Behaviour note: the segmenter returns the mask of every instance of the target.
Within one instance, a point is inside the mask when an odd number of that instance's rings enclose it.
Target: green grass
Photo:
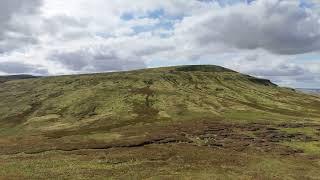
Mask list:
[[[283,144],[293,148],[299,149],[303,151],[307,154],[309,155],[313,155],[320,156],[320,142],[299,142],[295,141],[291,142],[287,142]]]
[[[313,136],[318,136],[319,131],[316,128],[312,127],[302,127],[300,128],[284,128],[283,131],[291,134],[298,133],[306,134],[307,135],[312,137]]]
[[[0,85],[0,178],[37,179],[49,178],[74,179],[104,178],[141,179],[256,179],[309,179],[320,176],[318,170],[320,156],[317,152],[320,129],[320,97],[296,92],[292,89],[279,87],[266,80],[245,75],[221,67],[208,65],[204,66],[184,66],[160,68],[122,72],[38,78],[15,80],[6,78]]]

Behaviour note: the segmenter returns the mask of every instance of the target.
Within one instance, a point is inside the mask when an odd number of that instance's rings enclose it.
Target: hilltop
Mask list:
[[[147,69],[124,72],[78,75],[11,80],[0,84],[0,165],[0,177],[16,176],[18,178],[54,178],[58,176],[64,178],[100,178],[105,177],[126,178],[134,176],[138,179],[159,177],[168,178],[219,178],[226,177],[233,178],[256,179],[281,178],[285,176],[289,178],[306,178],[319,177],[320,161],[320,97],[301,93],[292,89],[279,87],[268,80],[245,75],[222,67],[210,65],[196,65]]]

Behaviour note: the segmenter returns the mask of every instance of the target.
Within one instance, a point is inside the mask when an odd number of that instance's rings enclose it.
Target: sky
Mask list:
[[[244,73],[263,78],[267,78],[282,86],[305,88],[320,88],[320,0],[135,0],[27,0],[0,0],[0,75],[19,74],[29,74],[45,76],[86,73],[120,71],[153,67],[193,64],[211,64],[223,66]]]

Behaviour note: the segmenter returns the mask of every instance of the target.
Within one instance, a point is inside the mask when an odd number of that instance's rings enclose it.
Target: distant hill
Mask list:
[[[298,88],[297,90],[302,92],[314,94],[320,94],[320,89],[310,89]]]
[[[15,80],[28,79],[37,78],[37,76],[27,75],[12,75],[8,76],[0,76],[0,83],[6,82],[8,81]]]
[[[206,65],[181,66],[108,73],[37,78],[7,82],[0,85],[0,179],[71,179],[103,179],[107,178],[122,179],[278,179],[312,179],[320,176],[320,97],[298,92],[292,89],[279,87],[268,80],[245,75],[223,67]]]

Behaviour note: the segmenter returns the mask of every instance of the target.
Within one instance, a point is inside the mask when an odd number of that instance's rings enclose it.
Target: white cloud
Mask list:
[[[259,0],[253,2],[249,5],[243,3],[223,8],[217,8],[202,14],[185,18],[181,23],[176,25],[176,33],[183,39],[187,39],[198,46],[202,47],[215,46],[226,46],[230,48],[243,49],[255,49],[262,48],[277,54],[298,54],[320,50],[320,19],[319,15],[310,9],[299,8],[299,1]]]
[[[305,62],[299,63],[295,63],[292,56],[283,56],[275,55],[263,50],[259,50],[253,53],[251,52],[243,52],[241,56],[237,56],[233,57],[230,61],[225,62],[223,65],[227,67],[241,72],[260,77],[270,79],[276,83],[285,86],[303,87],[304,86],[316,87],[320,82],[320,62]]]
[[[20,62],[10,61],[7,62],[3,61],[5,62],[0,62],[0,74],[29,74],[44,75],[48,74],[47,70],[44,68],[40,66],[36,66]]]
[[[33,44],[37,42],[35,35],[30,28],[29,23],[30,18],[38,13],[38,9],[41,5],[41,0],[32,0],[28,1],[20,0],[2,0],[0,3],[0,54],[6,53],[16,49],[20,48],[29,44]]]

